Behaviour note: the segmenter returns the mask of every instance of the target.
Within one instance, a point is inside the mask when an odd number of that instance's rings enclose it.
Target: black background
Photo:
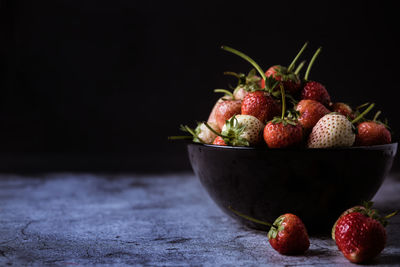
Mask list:
[[[304,42],[311,41],[303,57],[309,59],[320,45],[324,48],[313,69],[310,77],[325,84],[334,101],[343,101],[355,105],[372,100],[389,120],[395,139],[400,120],[397,115],[398,67],[398,29],[396,25],[396,8],[390,4],[361,1],[321,1],[317,4],[300,1],[295,3],[273,1],[253,2],[156,1],[100,0],[70,1],[52,0],[30,1],[0,1],[1,38],[0,115],[0,170],[51,169],[126,170],[155,172],[185,170],[190,168],[183,143],[167,141],[167,136],[181,134],[178,129],[180,123],[195,125],[196,121],[206,120],[211,109],[218,96],[213,92],[213,88],[225,88],[236,81],[222,75],[223,71],[248,72],[251,66],[244,61],[219,49],[223,43],[245,52],[252,57],[265,69],[274,64],[288,65]]]

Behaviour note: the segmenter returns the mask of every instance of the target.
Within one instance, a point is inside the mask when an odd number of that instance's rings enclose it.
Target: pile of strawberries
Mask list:
[[[287,67],[279,65],[272,66],[265,73],[255,61],[238,50],[225,46],[221,49],[237,55],[250,63],[254,68],[247,75],[240,73],[228,72],[224,74],[236,76],[239,84],[231,91],[224,89],[216,89],[215,92],[224,93],[223,97],[219,98],[212,110],[207,122],[199,123],[195,129],[182,125],[180,129],[191,134],[194,142],[226,146],[253,146],[266,145],[270,148],[300,147],[317,148],[367,146],[391,143],[391,134],[386,123],[376,120],[381,113],[379,110],[371,120],[366,119],[366,115],[375,105],[367,103],[353,109],[347,104],[340,102],[333,103],[327,90],[323,84],[308,79],[310,72],[315,60],[321,51],[321,47],[316,51],[308,65],[303,79],[300,78],[300,73],[305,64],[303,60],[296,68],[296,63],[309,43],[305,43],[291,64]],[[172,139],[189,138],[185,137],[172,137]]]
[[[366,202],[362,205],[353,207],[342,213],[333,226],[331,235],[338,248],[348,260],[354,263],[364,263],[369,261],[376,257],[384,248],[386,244],[387,236],[385,228],[387,224],[387,220],[397,214],[397,211],[385,216],[380,216],[377,210],[372,209],[373,202]],[[229,207],[230,210],[237,215],[253,222],[269,226],[270,228],[268,235],[269,242],[272,247],[281,254],[286,255],[301,254],[307,251],[310,245],[308,234],[305,226],[299,217],[289,212],[278,217],[273,224],[255,219],[239,212]]]

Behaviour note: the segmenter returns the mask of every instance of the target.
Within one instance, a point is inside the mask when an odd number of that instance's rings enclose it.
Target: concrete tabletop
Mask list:
[[[184,266],[188,265],[201,266],[263,266],[355,266],[347,261],[337,249],[335,244],[328,236],[310,237],[311,246],[307,253],[301,256],[282,256],[271,248],[266,237],[266,233],[245,228],[221,212],[208,196],[197,179],[191,174],[182,174],[158,176],[72,174],[50,174],[33,177],[2,174],[0,178],[0,266],[56,266],[113,265]],[[400,266],[400,215],[393,218],[387,228],[388,240],[385,250],[369,265],[376,266]],[[400,180],[392,176],[387,179],[374,199],[376,206],[386,213],[395,209],[400,210]]]

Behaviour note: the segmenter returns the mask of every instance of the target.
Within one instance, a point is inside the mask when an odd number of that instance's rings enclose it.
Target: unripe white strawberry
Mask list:
[[[255,117],[250,115],[235,115],[230,119],[226,122],[221,131],[221,135],[226,136],[232,138],[232,145],[242,146],[255,145],[260,142],[261,138],[261,134],[264,127],[263,123]]]
[[[198,125],[195,131],[197,135],[204,143],[208,144],[212,144],[217,135],[213,132],[203,123],[202,123]],[[208,122],[209,126],[218,132],[218,127],[215,123],[211,122]]]
[[[313,128],[308,140],[308,148],[319,148],[342,147],[348,147],[352,146],[355,140],[355,129],[353,124],[344,116],[340,114],[336,113],[330,113],[321,118]]]

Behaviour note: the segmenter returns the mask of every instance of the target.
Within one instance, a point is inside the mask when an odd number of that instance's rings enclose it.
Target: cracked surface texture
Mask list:
[[[223,265],[248,266],[354,266],[343,257],[329,236],[311,237],[311,247],[304,256],[281,256],[268,245],[266,233],[245,228],[221,212],[208,196],[197,179],[191,174],[166,175],[162,176],[67,174],[50,174],[33,177],[2,174],[0,180],[0,266],[114,265],[123,266],[128,265],[171,266],[194,265],[219,266]],[[400,216],[395,216],[387,227],[388,241],[386,248],[370,265],[375,266],[391,266],[400,265]],[[392,175],[386,181],[374,199],[376,208],[381,209],[383,213],[400,209],[400,179]]]

